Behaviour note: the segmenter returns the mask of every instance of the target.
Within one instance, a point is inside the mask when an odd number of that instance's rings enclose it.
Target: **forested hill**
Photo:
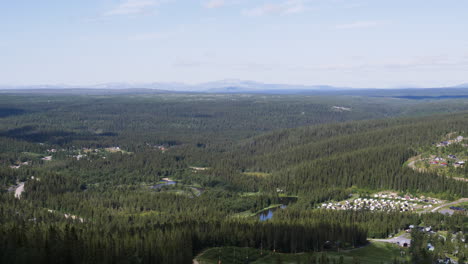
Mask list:
[[[227,160],[243,171],[273,173],[270,179],[275,188],[282,185],[287,191],[296,192],[312,192],[318,189],[337,188],[348,188],[354,186],[375,189],[392,189],[404,191],[438,192],[459,197],[466,195],[467,184],[428,173],[417,173],[403,165],[409,158],[417,154],[416,150],[419,146],[430,145],[449,133],[466,133],[468,129],[468,112],[450,115],[438,115],[421,118],[388,119],[376,121],[364,121],[289,129],[271,133],[253,138],[240,143],[235,150],[227,154]]]
[[[78,96],[52,95],[47,93],[43,95],[18,94],[2,95],[0,99],[1,136],[32,142],[53,143],[69,143],[75,141],[101,142],[99,144],[123,144],[134,145],[153,140],[185,142],[212,141],[216,139],[233,141],[275,130],[302,126],[341,122],[353,120],[375,119],[400,116],[418,116],[436,113],[452,112],[468,110],[468,106],[464,100],[446,100],[431,102],[421,102],[402,99],[340,96],[293,96],[257,95],[206,95],[188,94],[134,95]]]
[[[284,154],[293,151],[300,153],[299,149],[308,149],[312,151],[321,147],[315,147],[310,144],[326,144],[330,147],[326,152],[320,151],[321,155],[331,154],[332,148],[340,146],[345,142],[350,146],[342,151],[354,150],[353,145],[358,145],[367,144],[367,146],[378,146],[383,144],[394,143],[403,144],[409,147],[413,147],[424,144],[430,144],[439,140],[441,136],[454,131],[463,131],[468,130],[468,112],[462,112],[454,114],[442,114],[419,117],[403,118],[395,118],[387,119],[329,124],[317,126],[305,126],[296,128],[279,130],[254,137],[240,142],[237,146],[236,151],[244,153],[251,153],[257,155],[280,155],[284,158],[291,155]]]

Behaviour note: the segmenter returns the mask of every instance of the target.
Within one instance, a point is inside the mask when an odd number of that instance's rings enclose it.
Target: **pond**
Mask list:
[[[150,188],[154,189],[158,189],[164,186],[170,185],[174,185],[178,182],[167,179],[162,179],[163,183],[160,183],[155,185]]]
[[[281,205],[277,207],[272,208],[259,213],[258,215],[260,221],[265,221],[271,219],[273,216],[275,211],[279,209],[285,209],[288,205],[297,201],[297,197],[280,197],[279,199],[279,203],[281,203]]]
[[[260,213],[259,214],[259,219],[260,221],[264,221],[268,220],[272,218],[274,213],[277,209],[283,209],[287,207],[287,205],[282,204],[281,206],[269,209],[269,210],[264,211]]]

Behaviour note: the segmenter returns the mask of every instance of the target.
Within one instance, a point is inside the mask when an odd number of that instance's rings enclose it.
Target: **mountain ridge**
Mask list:
[[[300,94],[310,92],[329,92],[352,91],[364,90],[369,91],[397,90],[401,91],[408,90],[441,89],[463,89],[468,88],[468,83],[464,83],[459,85],[442,87],[421,87],[375,88],[347,87],[342,87],[327,85],[312,85],[266,83],[247,80],[231,79],[226,79],[217,81],[207,82],[196,84],[190,84],[175,82],[150,82],[144,83],[116,82],[101,83],[88,85],[55,84],[55,85],[48,84],[30,85],[0,85],[0,90],[40,90],[77,89],[116,90],[131,90],[136,89],[141,90],[145,89],[169,92],[191,92],[214,93],[274,93],[283,94],[296,93]]]

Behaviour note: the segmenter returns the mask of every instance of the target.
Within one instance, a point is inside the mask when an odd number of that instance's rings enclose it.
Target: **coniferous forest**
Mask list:
[[[466,99],[434,100],[414,100],[381,96],[314,95],[172,94],[104,94],[2,93],[0,97],[0,263],[188,263],[213,248],[248,248],[278,254],[273,263],[281,263],[280,256],[314,254],[318,255],[296,263],[348,263],[342,258],[326,258],[340,252],[364,249],[377,241],[406,234],[411,237],[411,244],[385,263],[434,263],[445,258],[465,264],[468,257],[466,242],[468,223],[468,166],[456,167],[458,178],[412,168],[410,162],[423,149],[433,148],[440,141],[453,142],[452,148],[463,154],[468,148],[468,105]],[[371,204],[371,199],[390,196],[377,205],[360,208],[343,209],[350,201]],[[237,262],[225,257],[222,263],[263,263],[249,259]],[[352,263],[365,263],[356,258]]]

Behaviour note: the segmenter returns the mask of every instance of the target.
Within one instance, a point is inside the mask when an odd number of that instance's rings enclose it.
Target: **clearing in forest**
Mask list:
[[[452,178],[461,181],[468,181],[466,163],[468,160],[468,144],[466,137],[456,133],[451,133],[446,136],[444,140],[430,146],[421,147],[418,151],[420,154],[409,159],[406,163],[408,167],[419,172],[432,172],[442,176]]]
[[[283,253],[273,252],[271,250],[234,247],[228,247],[210,248],[203,252],[195,258],[193,263],[206,264],[217,264],[220,259],[223,264],[243,263],[247,261],[253,264],[293,263],[313,263],[312,259],[320,259],[325,257],[332,261],[338,261],[342,258],[344,264],[348,264],[359,262],[359,263],[378,264],[391,264],[396,259],[401,261],[405,261],[409,260],[408,256],[407,249],[401,248],[393,244],[380,242],[372,242],[365,247],[337,252],[333,251],[307,253],[287,254]]]

